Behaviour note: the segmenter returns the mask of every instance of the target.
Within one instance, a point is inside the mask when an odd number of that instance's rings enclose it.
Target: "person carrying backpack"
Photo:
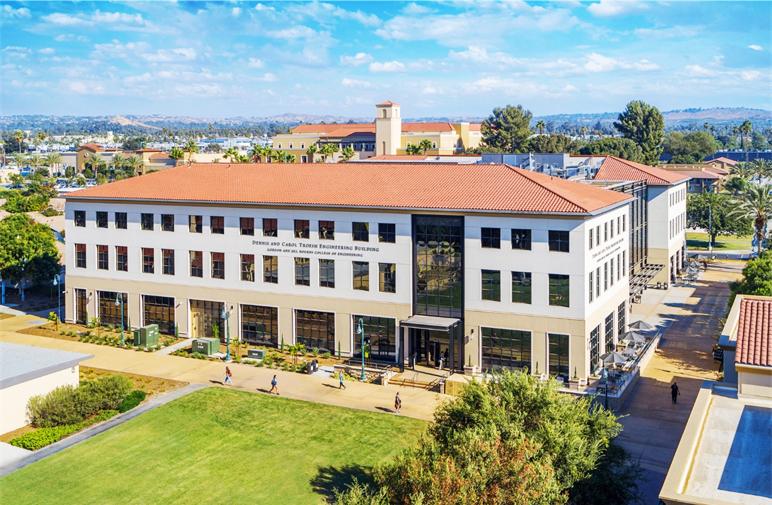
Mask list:
[[[402,401],[399,395],[399,392],[396,393],[395,402],[395,411],[396,415],[401,413],[401,409]]]
[[[230,367],[226,366],[225,376],[224,385],[226,384],[230,384],[233,385],[231,378],[232,377],[232,373],[229,368]]]
[[[269,393],[273,393],[275,389],[277,395],[279,395],[277,384],[277,377],[278,376],[274,375],[271,381],[271,389],[269,392]]]

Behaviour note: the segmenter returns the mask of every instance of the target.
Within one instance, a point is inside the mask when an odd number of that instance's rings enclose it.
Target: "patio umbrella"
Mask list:
[[[703,260],[707,260],[707,257],[701,254],[698,254],[694,256],[693,255],[692,259]]]
[[[627,358],[621,354],[615,352],[611,352],[602,355],[601,358],[605,364],[618,364],[622,365],[626,363]]]
[[[629,343],[642,343],[646,342],[646,338],[641,334],[634,331],[629,331],[621,340],[622,342]]]
[[[628,346],[622,353],[623,356],[630,357],[635,355],[636,354],[636,350],[634,347],[630,346]]]
[[[641,330],[649,330],[654,328],[655,327],[651,325],[642,320],[639,320],[629,324],[630,329]]]

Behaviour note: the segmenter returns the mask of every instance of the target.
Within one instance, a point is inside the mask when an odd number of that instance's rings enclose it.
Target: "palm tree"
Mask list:
[[[427,139],[423,139],[418,145],[423,151],[423,155],[424,153],[425,155],[427,150],[433,148],[433,146],[432,142]]]
[[[186,144],[183,150],[188,152],[188,162],[191,163],[192,161],[192,155],[195,151],[195,153],[199,153],[199,150],[197,145],[195,141],[193,140],[189,140]]]
[[[724,190],[736,196],[747,191],[748,186],[748,182],[746,178],[736,175],[727,180],[724,186]]]
[[[344,161],[348,161],[355,155],[355,151],[354,150],[351,146],[347,146],[347,147],[343,149],[341,155]]]
[[[21,130],[16,130],[14,133],[14,137],[17,141],[18,143],[19,151],[21,154],[22,148],[22,142],[24,138],[24,134]]]
[[[144,161],[140,155],[135,154],[130,156],[124,160],[122,165],[124,168],[124,177],[133,177],[139,169],[141,169],[144,165]]]
[[[184,157],[184,153],[181,149],[177,147],[173,147],[169,153],[169,157],[174,160],[175,160],[175,164],[179,162],[179,160],[183,159]]]
[[[761,183],[762,178],[770,176],[770,172],[772,171],[772,165],[769,161],[760,158],[755,160],[749,164],[749,169],[751,173],[758,178],[758,182]]]
[[[85,164],[90,166],[92,172],[95,177],[99,168],[104,162],[104,160],[100,154],[96,153],[92,153],[85,159]]]
[[[714,136],[715,137],[717,127],[715,125],[711,125],[710,129],[713,137]]]
[[[306,152],[308,156],[308,160],[309,164],[314,162],[315,155],[319,153],[319,150],[316,144],[312,144],[307,150]]]
[[[749,136],[752,130],[752,124],[750,120],[745,120],[739,128],[740,131],[743,135],[743,143],[745,150],[745,158],[746,164],[748,161],[748,150]]]
[[[224,159],[230,159],[232,163],[239,155],[238,151],[235,148],[231,147],[226,150],[223,154]]]
[[[25,155],[20,152],[16,152],[18,153],[13,153],[10,157],[20,170],[25,165],[27,160]]]
[[[409,155],[417,155],[421,153],[421,149],[419,145],[415,144],[408,144],[406,148],[406,153]]]
[[[586,134],[588,130],[586,126],[582,126],[581,129],[582,135],[585,140],[586,138]]]
[[[46,137],[47,139],[47,135],[44,131],[40,131],[38,134],[38,137],[40,141],[41,142],[45,141]]]
[[[767,222],[772,216],[772,185],[749,185],[746,191],[737,196],[734,200],[735,207],[729,215],[730,218],[743,219],[749,218],[753,221],[755,232],[755,238],[759,244],[759,253],[761,250],[761,245],[764,238],[764,230]]]
[[[710,127],[710,126],[709,122],[705,122],[703,126],[706,131],[708,131]]]
[[[333,143],[329,143],[322,146],[321,153],[325,155],[325,161],[329,155],[332,162],[334,162],[334,153],[338,152],[339,148],[337,144]]]
[[[255,144],[252,148],[249,154],[249,156],[253,159],[250,161],[255,162],[259,162],[261,158],[262,154],[262,148],[259,144]]]
[[[734,142],[734,146],[736,149],[736,138],[740,131],[739,127],[735,126],[732,129],[732,131],[735,137]]]
[[[116,179],[119,173],[126,163],[126,159],[124,157],[121,153],[116,153],[118,154],[114,155],[109,164],[113,167],[113,173]]]
[[[45,159],[45,164],[53,169],[58,168],[63,162],[63,158],[61,154],[57,152],[52,152],[47,155]]]
[[[29,157],[29,164],[36,170],[43,162],[43,160],[41,156],[37,154],[34,154]]]
[[[546,126],[545,122],[542,120],[541,120],[537,122],[536,127],[539,131],[539,135],[543,135],[543,131]]]

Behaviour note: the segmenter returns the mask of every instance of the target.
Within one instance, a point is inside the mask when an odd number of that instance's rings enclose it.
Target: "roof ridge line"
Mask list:
[[[542,188],[566,202],[577,207],[578,208],[587,213],[592,212],[575,202],[568,199],[564,196],[547,187],[539,181],[525,175],[525,172],[530,172],[526,170],[506,164],[502,164],[517,174],[540,186]],[[519,171],[522,170],[522,173]]]

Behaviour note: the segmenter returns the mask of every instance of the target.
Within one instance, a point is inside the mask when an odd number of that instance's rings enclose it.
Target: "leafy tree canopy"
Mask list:
[[[13,214],[0,221],[0,249],[0,272],[4,279],[9,279],[13,282],[19,281],[21,277],[21,268],[25,257],[27,262],[24,271],[25,277],[30,277],[37,283],[50,281],[59,271],[59,254],[56,248],[54,235],[49,227],[41,223],[37,223],[25,214]]]
[[[484,145],[499,148],[509,153],[519,153],[524,151],[526,142],[531,134],[530,124],[533,114],[520,105],[516,106],[508,105],[504,108],[495,108],[490,116],[482,122],[481,129]]]
[[[625,111],[619,114],[618,121],[614,122],[614,126],[625,138],[633,140],[643,150],[643,163],[653,166],[657,166],[662,149],[661,145],[664,135],[664,118],[657,108],[642,101],[632,101],[627,106]]]
[[[741,294],[765,296],[772,296],[772,253],[768,251],[764,251],[759,257],[748,262],[743,270],[743,280],[739,282],[735,282],[730,284],[731,293],[728,304],[730,309],[737,294]]]
[[[663,152],[672,155],[671,163],[700,163],[708,156],[713,155],[716,151],[716,144],[714,138],[706,131],[697,131],[684,134],[682,132],[674,131],[666,135],[663,144]]]
[[[579,153],[585,155],[606,155],[613,156],[639,163],[643,163],[643,152],[640,146],[630,139],[622,138],[607,138],[588,142],[580,148]]]
[[[125,137],[122,146],[125,151],[129,151],[133,152],[146,147],[146,143],[147,139],[145,136],[141,135],[139,136]]]
[[[568,153],[572,152],[576,148],[576,143],[570,137],[560,134],[549,134],[545,135],[540,135],[532,137],[525,143],[524,151],[534,153],[547,153],[551,154]]]
[[[687,200],[687,227],[692,228],[700,228],[709,230],[711,243],[715,243],[716,235],[747,235],[753,233],[751,219],[730,217],[734,207],[733,200],[731,194],[703,192],[697,195],[690,195]]]

